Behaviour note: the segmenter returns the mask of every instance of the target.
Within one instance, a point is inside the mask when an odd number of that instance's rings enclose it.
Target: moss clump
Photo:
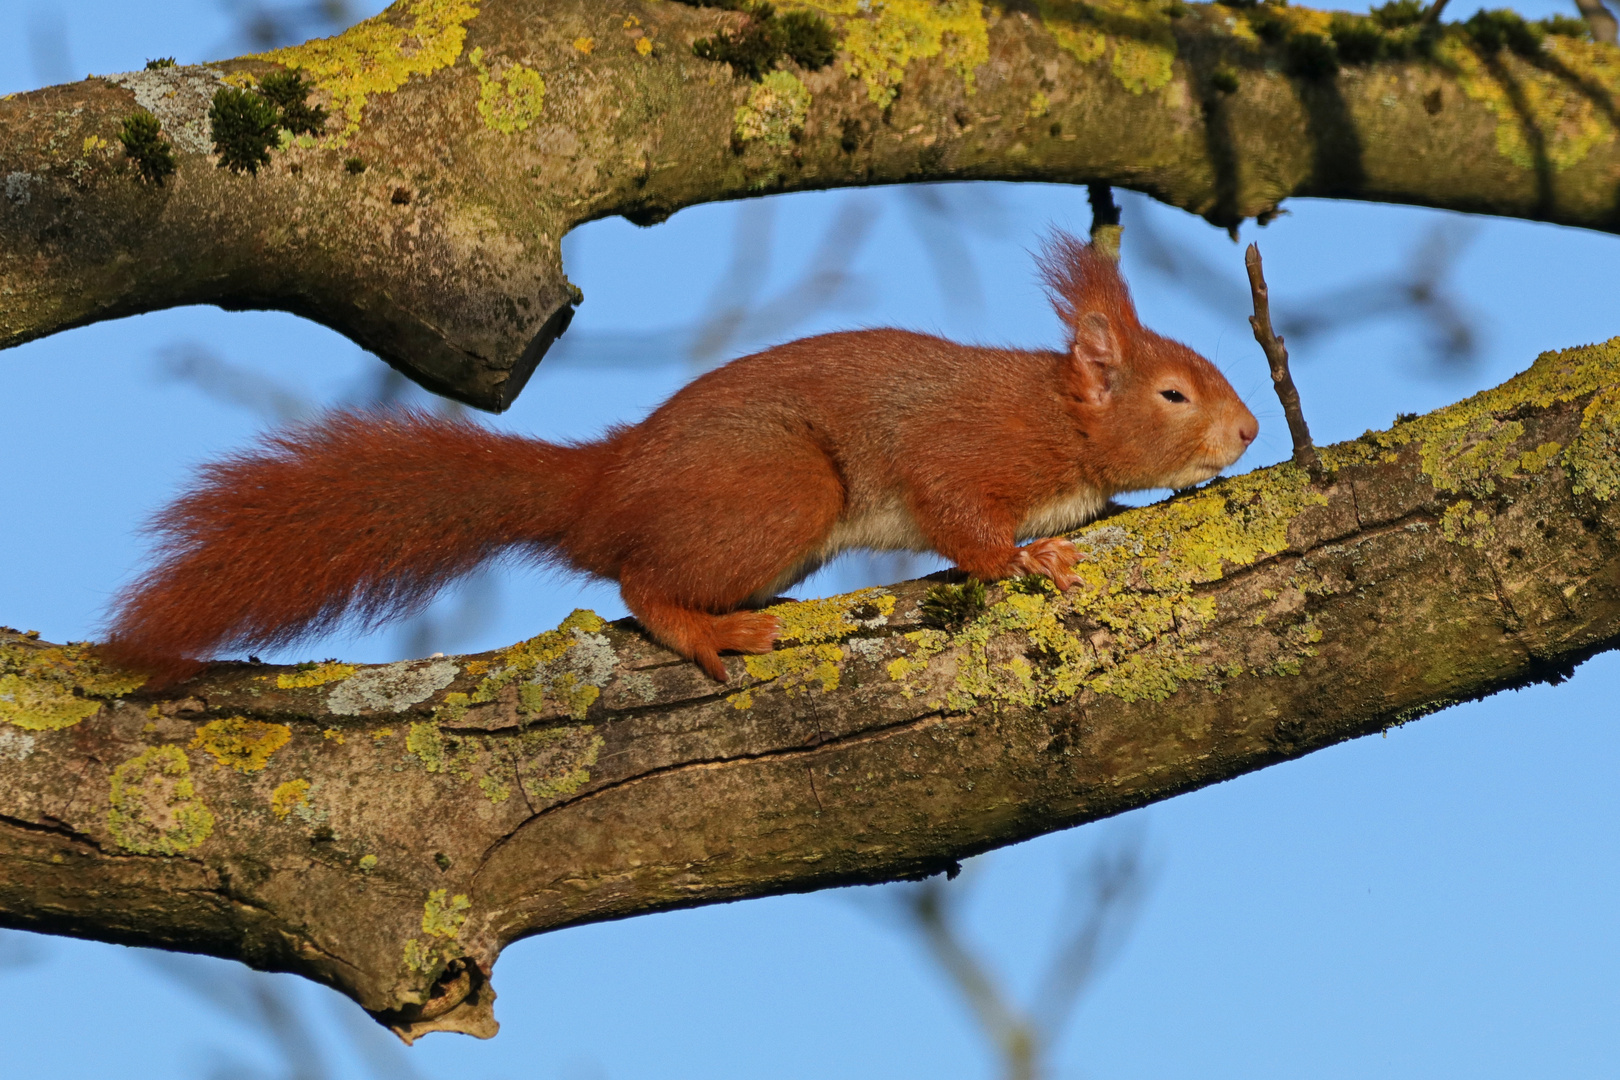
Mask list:
[[[328,116],[324,107],[309,104],[306,100],[313,86],[295,71],[285,70],[266,75],[259,84],[259,93],[280,110],[279,125],[295,135],[301,134],[318,135],[324,131]]]
[[[1330,78],[1336,74],[1339,68],[1339,54],[1333,39],[1324,35],[1312,33],[1296,33],[1288,36],[1285,42],[1285,67],[1290,74],[1308,80],[1321,80]]]
[[[145,67],[146,70],[157,70],[176,67],[177,63],[174,56],[146,60]]]
[[[213,97],[209,112],[210,129],[219,167],[255,175],[260,167],[270,162],[269,150],[279,143],[280,112],[273,103],[256,92],[227,86],[219,89]]]
[[[1216,68],[1211,74],[1210,79],[1211,86],[1221,93],[1228,94],[1236,93],[1240,86],[1238,75],[1233,69],[1226,67]]]
[[[836,54],[836,39],[831,26],[815,12],[798,10],[778,15],[770,2],[751,3],[744,0],[727,0],[699,5],[693,0],[682,0],[695,6],[712,6],[744,12],[750,17],[748,23],[737,32],[723,31],[713,38],[699,39],[693,46],[694,54],[702,59],[729,64],[736,75],[758,82],[783,59],[788,59],[809,71],[818,70],[830,63]]]
[[[146,180],[160,187],[166,178],[176,172],[177,168],[172,148],[169,143],[161,134],[159,120],[147,110],[139,110],[124,119],[119,135],[125,153]]]
[[[922,621],[926,626],[947,631],[959,630],[982,614],[987,609],[987,593],[985,584],[976,578],[960,584],[944,584],[931,587],[920,606]]]
[[[1541,49],[1545,33],[1539,26],[1527,22],[1518,13],[1505,9],[1478,11],[1461,25],[1478,48],[1487,53],[1494,53],[1505,47],[1520,56],[1535,56]]]
[[[190,746],[205,750],[214,757],[220,766],[227,766],[243,773],[261,771],[267,766],[270,756],[291,740],[291,729],[286,725],[248,719],[238,716],[211,721],[197,730]]]
[[[151,747],[114,770],[110,791],[110,807],[107,820],[109,831],[121,848],[140,854],[174,855],[197,847],[212,834],[216,817],[195,792],[186,755],[176,746]]]
[[[1370,10],[1370,16],[1377,24],[1387,29],[1400,29],[1422,23],[1427,12],[1427,6],[1419,0],[1391,0]]]
[[[366,166],[363,160],[357,157],[350,157],[344,160],[345,171],[351,175],[358,175],[366,171]]]
[[[1381,59],[1387,52],[1387,37],[1382,28],[1375,20],[1354,17],[1337,12],[1330,27],[1331,37],[1339,59],[1348,64],[1365,64]]]
[[[1539,20],[1536,24],[1547,34],[1586,40],[1590,40],[1590,28],[1584,19],[1558,14]]]

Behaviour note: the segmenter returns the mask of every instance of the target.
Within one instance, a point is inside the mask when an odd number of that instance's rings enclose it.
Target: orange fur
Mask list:
[[[835,333],[793,342],[724,365],[689,384],[642,422],[581,445],[554,445],[411,412],[339,413],[270,437],[259,450],[206,466],[195,486],[156,519],[159,562],[118,600],[105,650],[110,658],[170,680],[187,676],[218,650],[283,646],[352,618],[373,625],[417,610],[447,584],[498,555],[550,562],[618,581],[626,604],[649,633],[723,682],[722,651],[769,652],[778,631],[773,617],[753,609],[848,546],[932,550],[986,581],[1033,572],[1072,585],[1073,545],[1051,537],[1018,547],[1018,537],[1077,528],[1118,491],[1194,484],[1232,463],[1255,436],[1256,423],[1222,376],[1197,353],[1142,328],[1113,261],[1060,234],[1040,262],[1070,339],[1065,352],[984,349],[894,330]]]

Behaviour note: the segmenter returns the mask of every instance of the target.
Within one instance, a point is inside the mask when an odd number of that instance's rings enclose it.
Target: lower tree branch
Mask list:
[[[922,625],[927,580],[781,607],[785,638],[774,654],[729,658],[733,681],[721,687],[636,631],[582,611],[540,637],[494,653],[369,666],[221,663],[190,683],[155,694],[97,663],[90,649],[0,634],[0,925],[229,956],[259,968],[296,971],[344,991],[408,1039],[431,1030],[493,1033],[491,970],[503,947],[520,937],[570,925],[702,903],[933,874],[968,855],[1186,792],[1508,687],[1558,678],[1620,636],[1620,341],[1542,356],[1528,373],[1464,403],[1322,451],[1331,484],[1286,463],[1108,517],[1077,533],[1082,584],[1060,596],[1038,579],[992,586],[988,606],[949,631]]]

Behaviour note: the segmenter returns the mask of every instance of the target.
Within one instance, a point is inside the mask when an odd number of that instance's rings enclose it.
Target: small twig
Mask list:
[[[1277,394],[1283,408],[1293,441],[1295,463],[1315,475],[1322,471],[1320,459],[1314,447],[1302,410],[1298,393],[1288,368],[1288,356],[1283,339],[1274,333],[1270,319],[1268,290],[1263,275],[1261,257],[1256,244],[1250,244],[1246,251],[1245,260],[1253,298],[1254,314],[1249,320],[1256,339],[1266,355]]]
[[[1434,26],[1439,24],[1440,17],[1449,0],[1434,0],[1430,7],[1424,13],[1423,20],[1426,25]]]
[[[1117,261],[1119,257],[1122,231],[1120,210],[1113,198],[1110,185],[1097,183],[1088,184],[1088,200],[1092,209],[1093,217],[1090,234],[1093,246]]]

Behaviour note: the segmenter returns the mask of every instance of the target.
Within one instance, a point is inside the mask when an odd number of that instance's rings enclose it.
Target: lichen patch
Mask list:
[[[83,644],[37,647],[16,644],[0,644],[0,722],[33,731],[54,730],[70,727],[97,713],[103,704],[95,698],[114,698],[131,692],[146,682],[146,677],[103,666]]]
[[[352,677],[359,669],[356,665],[329,661],[319,663],[301,664],[292,672],[285,672],[278,675],[276,681],[278,688],[285,689],[312,688]]]
[[[499,61],[486,65],[483,48],[475,48],[469,55],[469,61],[477,72],[480,90],[477,108],[484,127],[508,135],[525,130],[542,115],[546,86],[543,78],[538,71],[515,62]]]
[[[180,151],[196,154],[212,153],[213,146],[208,115],[214,95],[227,82],[220,73],[206,66],[171,66],[109,75],[108,81],[132,91],[139,107],[157,118],[164,134]]]
[[[342,682],[327,695],[328,711],[338,715],[358,715],[366,711],[400,712],[412,705],[424,701],[453,681],[460,670],[454,662],[445,659],[430,661],[403,661],[364,670]]]
[[[257,57],[308,73],[317,88],[331,97],[336,112],[343,116],[346,125],[335,139],[340,146],[359,129],[365,104],[372,96],[394,92],[413,76],[425,76],[454,64],[461,55],[466,36],[466,25],[479,13],[479,0],[401,0],[382,13],[358,23],[342,34],[268,52]]]
[[[791,147],[794,136],[803,129],[811,101],[811,93],[792,72],[778,70],[766,74],[751,90],[746,104],[738,106],[734,113],[734,132],[737,139],[744,142],[756,140],[773,149],[785,150]]]
[[[213,756],[220,767],[230,767],[241,773],[258,772],[266,767],[272,755],[291,740],[291,729],[286,725],[237,717],[212,720],[198,729],[190,745],[194,749],[203,749]]]
[[[107,823],[114,840],[125,850],[140,854],[175,855],[196,848],[212,834],[216,818],[194,789],[186,754],[176,746],[151,747],[117,767],[112,775]]]

